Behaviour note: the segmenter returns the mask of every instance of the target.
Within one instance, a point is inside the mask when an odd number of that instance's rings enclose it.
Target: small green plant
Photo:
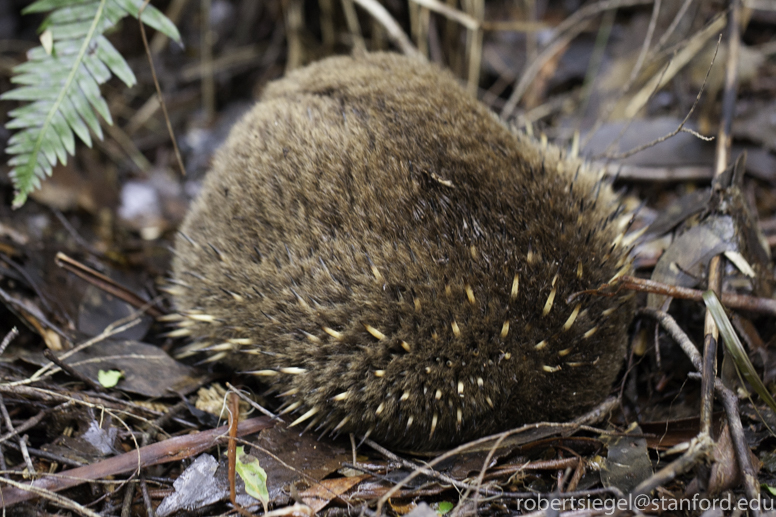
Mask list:
[[[98,372],[98,382],[105,388],[111,388],[115,387],[123,376],[123,372],[116,370],[101,370],[101,368]]]
[[[244,482],[246,491],[250,496],[260,501],[264,508],[266,514],[268,510],[269,497],[267,485],[267,475],[265,470],[261,468],[258,459],[244,452],[244,447],[238,446],[236,450],[236,460],[235,469],[237,473]]]
[[[22,206],[32,190],[39,188],[41,180],[50,175],[57,160],[64,164],[75,151],[75,135],[89,147],[92,143],[91,134],[102,140],[103,135],[97,113],[110,125],[113,119],[98,87],[115,75],[129,87],[136,83],[136,78],[124,59],[103,34],[127,15],[137,18],[145,0],[39,0],[26,8],[23,13],[51,12],[39,28],[41,44],[28,52],[28,61],[14,68],[12,82],[20,86],[3,94],[0,99],[28,102],[10,112],[11,119],[5,127],[18,131],[10,138],[6,152],[10,155],[11,177],[15,187],[14,208]],[[142,22],[180,43],[180,35],[174,24],[153,6],[147,5],[141,15]]]
[[[736,367],[742,387],[746,388],[744,381],[748,382],[753,389],[769,407],[772,411],[776,412],[776,401],[763,383],[750,360],[748,355],[722,305],[716,295],[711,289],[703,293],[703,299],[717,326],[722,340]]]

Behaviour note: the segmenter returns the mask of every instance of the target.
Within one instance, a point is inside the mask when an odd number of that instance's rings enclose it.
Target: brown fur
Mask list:
[[[232,130],[181,230],[174,259],[175,304],[183,317],[177,334],[193,337],[192,350],[205,350],[239,372],[255,371],[278,390],[307,425],[366,434],[385,444],[414,449],[437,449],[529,422],[572,418],[604,399],[621,365],[630,308],[622,298],[582,297],[568,305],[565,300],[572,293],[607,283],[623,266],[626,250],[612,244],[623,229],[616,196],[576,161],[563,158],[558,150],[509,131],[482,105],[467,95],[447,72],[391,53],[325,59],[268,86],[261,102]],[[562,329],[579,301],[582,307],[568,331]],[[512,296],[515,275],[519,278],[516,296]]]

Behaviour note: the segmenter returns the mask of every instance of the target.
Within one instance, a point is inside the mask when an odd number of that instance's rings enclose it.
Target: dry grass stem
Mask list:
[[[412,44],[408,37],[386,9],[376,0],[352,0],[368,12],[386,29],[389,39],[406,55],[419,59],[426,59]]]

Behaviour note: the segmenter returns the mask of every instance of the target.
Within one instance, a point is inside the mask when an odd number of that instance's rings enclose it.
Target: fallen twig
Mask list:
[[[185,459],[198,454],[218,444],[226,437],[228,426],[223,426],[218,428],[190,435],[176,437],[86,466],[65,471],[55,475],[48,475],[28,484],[10,483],[14,487],[3,489],[0,493],[4,507],[41,495],[42,490],[54,492],[75,486],[90,481],[116,475],[129,473],[150,466]],[[268,417],[258,417],[241,422],[238,427],[238,436],[252,434],[273,425]]]

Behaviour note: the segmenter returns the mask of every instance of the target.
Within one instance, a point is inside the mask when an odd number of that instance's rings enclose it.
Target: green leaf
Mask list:
[[[447,501],[441,501],[435,505],[435,511],[440,515],[444,515],[450,512],[454,507],[454,503]]]
[[[102,140],[103,134],[97,114],[112,125],[112,116],[99,88],[114,75],[131,88],[136,82],[136,77],[124,59],[103,34],[127,15],[137,18],[144,0],[38,0],[23,10],[24,13],[49,13],[40,29],[42,46],[31,49],[27,55],[28,61],[14,68],[12,82],[20,86],[1,95],[0,100],[28,103],[11,111],[7,129],[19,131],[10,138],[6,150],[9,155],[10,174],[16,190],[13,207],[21,206],[31,191],[39,187],[41,179],[51,175],[52,167],[58,162],[65,164],[68,156],[75,153],[75,136],[88,146],[92,146],[92,134]],[[176,27],[157,9],[148,4],[143,12],[141,21],[180,43],[180,35]]]
[[[103,139],[103,133],[99,122],[94,112],[90,107],[87,99],[83,92],[79,89],[76,89],[70,98],[76,110],[89,127],[94,134],[101,140]]]
[[[98,381],[103,387],[107,388],[111,388],[115,387],[123,376],[123,372],[116,370],[110,370],[106,371],[102,370],[98,370]]]
[[[66,153],[52,125],[46,127],[45,131],[40,139],[42,149],[51,167],[55,166],[58,157],[66,164]]]
[[[260,467],[258,459],[250,455],[244,454],[244,447],[238,445],[235,468],[237,473],[243,481],[248,494],[261,502],[266,514],[269,497],[267,486],[267,475],[263,468]]]
[[[85,68],[82,66],[76,70],[75,77],[77,84],[95,111],[103,117],[108,123],[112,125],[112,118],[109,109],[105,100],[100,93],[98,84]]]
[[[102,84],[111,78],[111,73],[108,67],[95,55],[89,55],[84,58],[84,63],[87,69],[98,84]]]
[[[91,136],[86,125],[77,112],[73,104],[71,99],[67,98],[63,100],[61,108],[62,113],[67,122],[76,134],[88,147],[92,146]]]
[[[149,4],[145,8],[142,14],[141,20],[146,24],[164,34],[175,41],[181,43],[180,34],[174,24],[156,8]],[[144,3],[144,0],[114,0],[119,5],[131,15],[137,18],[141,7]]]
[[[68,154],[75,154],[75,142],[73,132],[62,113],[60,111],[55,113],[52,121],[52,125],[56,133]],[[60,158],[63,163],[66,163],[66,156]]]
[[[47,22],[52,25],[59,25],[86,20],[92,18],[93,14],[93,5],[73,5],[69,6],[61,7],[48,16]]]
[[[136,78],[131,69],[121,55],[104,36],[95,37],[96,48],[95,46],[96,57],[103,61],[118,78],[124,82],[127,87],[133,87],[136,83]]]
[[[71,6],[93,2],[93,0],[40,0],[35,2],[23,10],[22,13],[25,14],[45,12],[60,8],[64,8]]]
[[[733,327],[721,303],[713,291],[709,290],[703,293],[703,299],[717,326],[726,348],[732,358],[741,377],[752,386],[754,390],[771,409],[776,413],[776,402],[759,377]]]
[[[33,101],[43,99],[48,99],[55,100],[57,91],[53,91],[49,88],[42,87],[24,86],[26,87],[17,88],[9,91],[0,96],[0,99],[5,100],[10,100]]]
[[[768,492],[772,496],[776,496],[776,488],[772,486],[763,483],[759,486]]]

